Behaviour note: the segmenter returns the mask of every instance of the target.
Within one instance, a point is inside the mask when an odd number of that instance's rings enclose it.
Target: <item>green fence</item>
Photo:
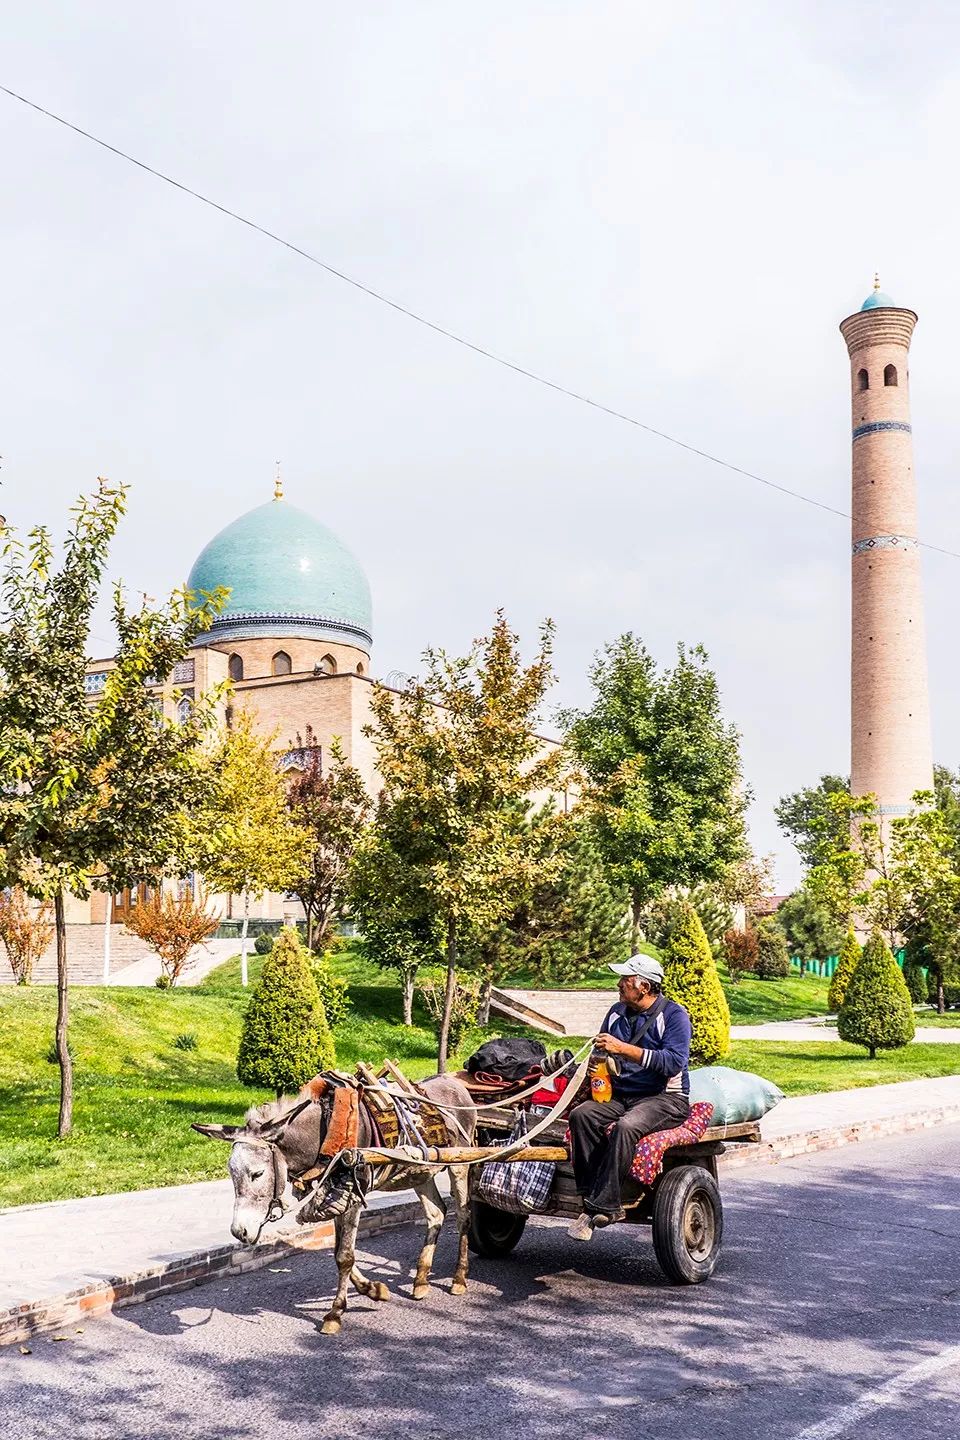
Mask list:
[[[791,957],[791,967],[801,973],[812,974],[828,980],[832,978],[839,962],[839,956],[834,955],[824,960],[803,961],[798,957]],[[905,962],[905,950],[901,949],[894,954],[898,964],[902,969]]]

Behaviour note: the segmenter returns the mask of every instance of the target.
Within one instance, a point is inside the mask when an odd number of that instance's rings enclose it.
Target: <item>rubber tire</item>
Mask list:
[[[723,1210],[719,1187],[709,1171],[700,1166],[684,1165],[669,1169],[659,1181],[654,1194],[652,1236],[656,1256],[665,1275],[676,1284],[699,1284],[711,1277],[718,1260],[723,1236]],[[698,1213],[688,1214],[691,1206],[699,1207],[699,1221],[706,1219],[707,1225],[700,1247],[691,1247],[687,1236],[688,1221],[698,1224]]]
[[[470,1250],[483,1257],[495,1258],[506,1255],[516,1247],[524,1231],[528,1216],[513,1214],[475,1200],[471,1206],[468,1240]]]

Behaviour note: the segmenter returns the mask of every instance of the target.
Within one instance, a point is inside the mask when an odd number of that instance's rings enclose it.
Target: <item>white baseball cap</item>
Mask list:
[[[663,967],[657,959],[647,955],[638,953],[633,955],[626,961],[619,964],[610,964],[608,968],[619,976],[634,976],[658,983],[662,983],[665,973]]]

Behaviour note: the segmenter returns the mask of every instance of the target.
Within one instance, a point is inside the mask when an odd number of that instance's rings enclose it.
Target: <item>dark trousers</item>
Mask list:
[[[569,1117],[575,1178],[587,1212],[609,1214],[620,1209],[623,1182],[628,1178],[637,1143],[646,1135],[681,1124],[689,1115],[689,1100],[681,1093],[671,1092],[629,1100],[614,1099],[608,1102],[585,1101],[574,1108]],[[616,1122],[609,1138],[605,1132],[612,1122]]]

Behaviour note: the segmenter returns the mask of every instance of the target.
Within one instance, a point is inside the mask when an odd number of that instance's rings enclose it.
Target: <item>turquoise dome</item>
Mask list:
[[[211,641],[285,635],[326,638],[367,649],[371,643],[371,601],[368,581],[358,561],[333,533],[311,515],[279,498],[245,513],[222,530],[204,548],[193,565],[187,583],[190,590],[212,590],[221,585],[230,589],[226,604],[208,634]]]
[[[896,308],[895,303],[888,295],[876,288],[864,301],[860,308],[862,312],[876,308]]]

